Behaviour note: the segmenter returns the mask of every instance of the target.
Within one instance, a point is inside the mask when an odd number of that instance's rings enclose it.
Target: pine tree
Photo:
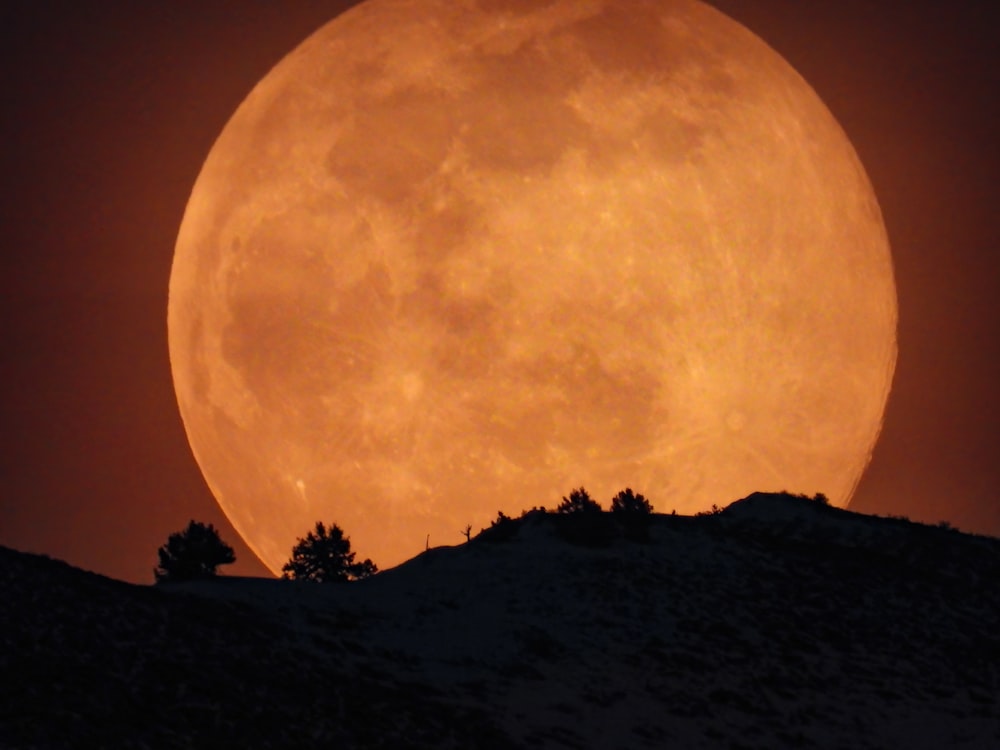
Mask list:
[[[235,555],[232,547],[222,541],[217,531],[212,524],[203,524],[192,519],[185,530],[170,535],[166,544],[158,549],[159,564],[154,570],[156,582],[194,580],[215,577],[218,565],[234,563]]]
[[[568,497],[564,497],[560,505],[556,508],[556,512],[562,514],[587,513],[600,513],[601,509],[600,505],[592,499],[588,492],[582,487],[572,490]]]
[[[292,557],[282,568],[284,578],[289,579],[323,582],[346,582],[369,577],[378,571],[377,566],[369,559],[355,564],[355,554],[351,549],[350,540],[336,524],[327,529],[322,522],[317,522],[314,530],[298,540],[292,551]]]
[[[611,508],[612,514],[620,526],[626,539],[634,541],[644,542],[649,540],[649,529],[653,508],[649,501],[642,495],[633,492],[629,487],[620,492],[612,499]]]
[[[630,488],[626,488],[618,493],[612,500],[611,509],[613,514],[624,516],[643,515],[647,515],[651,514],[653,509],[651,504],[643,495],[634,493]]]

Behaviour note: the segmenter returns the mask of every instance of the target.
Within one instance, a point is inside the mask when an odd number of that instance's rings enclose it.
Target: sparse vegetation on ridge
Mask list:
[[[476,538],[484,541],[497,542],[507,541],[516,535],[523,521],[528,518],[541,518],[555,528],[559,537],[574,544],[596,547],[606,546],[620,536],[632,541],[647,541],[653,506],[642,494],[635,493],[628,487],[612,497],[610,513],[604,511],[599,503],[592,498],[585,488],[579,487],[571,491],[557,507],[554,513],[550,513],[543,507],[535,507],[515,519],[500,511],[488,529],[483,529]]]
[[[565,515],[534,508],[515,519],[500,514],[496,526],[516,529],[510,544],[469,544],[435,550],[357,586],[296,586],[280,580],[226,578],[157,587],[133,586],[76,570],[63,563],[0,548],[0,671],[18,678],[0,682],[0,747],[181,747],[510,748],[565,743],[579,748],[748,747],[880,748],[923,745],[964,750],[1000,746],[999,637],[993,625],[1000,614],[1000,540],[920,524],[859,514],[786,493],[756,493],[708,517],[649,514],[650,539],[639,545],[621,534],[605,547],[565,544],[558,527]],[[594,514],[616,526],[615,513]]]
[[[512,538],[517,532],[519,528],[519,523],[499,510],[497,516],[491,523],[490,528],[481,530],[476,538],[489,542],[502,542],[507,541]]]

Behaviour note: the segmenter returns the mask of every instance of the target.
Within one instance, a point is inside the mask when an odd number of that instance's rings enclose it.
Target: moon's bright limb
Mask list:
[[[341,524],[360,553],[386,568],[422,550],[425,543],[458,544],[465,525],[483,526],[498,512],[554,504],[572,487],[583,485],[604,503],[626,484],[649,496],[659,510],[697,511],[759,490],[822,491],[840,506],[848,503],[877,437],[895,363],[896,300],[889,246],[875,196],[850,142],[809,86],[763,41],[708,6],[682,0],[368,0],[316,32],[261,81],[228,123],[202,169],[182,223],[170,283],[169,344],[179,406],[196,457],[220,505],[256,553],[277,572],[297,539],[318,520]]]

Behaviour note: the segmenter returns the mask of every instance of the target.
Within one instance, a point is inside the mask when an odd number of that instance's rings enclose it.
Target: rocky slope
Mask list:
[[[0,689],[0,747],[213,747],[501,748],[512,747],[623,748],[663,747],[1000,748],[1000,541],[894,519],[872,518],[785,495],[754,495],[708,517],[654,516],[646,543],[626,539],[608,515],[590,535],[568,534],[564,519],[536,512],[460,547],[438,548],[363,582],[329,586],[273,580],[226,578],[184,585],[133,586],[81,571],[56,561],[0,548]]]

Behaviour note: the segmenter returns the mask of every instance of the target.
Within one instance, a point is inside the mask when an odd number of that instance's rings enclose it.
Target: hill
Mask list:
[[[1000,746],[1000,540],[893,519],[864,516],[794,496],[755,494],[709,516],[653,516],[647,542],[628,541],[603,514],[600,533],[582,537],[568,532],[565,518],[535,511],[457,547],[432,549],[407,563],[360,582],[340,586],[232,577],[181,585],[133,586],[79,570],[57,561],[0,548],[0,674],[17,676],[0,681],[0,747],[108,747],[605,748],[812,748],[994,748]]]

